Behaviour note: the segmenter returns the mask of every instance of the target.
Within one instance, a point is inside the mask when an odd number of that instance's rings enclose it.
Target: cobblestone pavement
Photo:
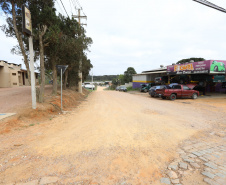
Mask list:
[[[195,184],[199,184],[222,185],[226,184],[226,141],[225,133],[224,131],[216,133],[210,133],[210,137],[214,135],[216,138],[216,140],[211,142],[207,142],[204,138],[200,140],[193,140],[185,141],[182,145],[178,151],[180,157],[171,162],[168,166],[168,168],[165,173],[165,177],[161,178],[160,181],[163,184],[175,184],[180,185],[188,183],[183,183],[183,180],[186,175],[193,172],[193,174],[197,173],[201,174],[201,178],[204,182],[197,182],[196,183],[194,179]],[[210,138],[205,138],[208,139]]]

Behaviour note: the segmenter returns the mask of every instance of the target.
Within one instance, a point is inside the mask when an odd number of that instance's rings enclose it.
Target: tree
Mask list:
[[[7,37],[13,37],[17,39],[19,46],[20,52],[18,53],[22,54],[27,71],[29,84],[31,84],[30,77],[30,71],[28,59],[26,52],[26,49],[24,45],[24,40],[23,42],[24,37],[21,31],[22,31],[22,11],[21,9],[22,5],[26,3],[26,0],[0,0],[0,6],[4,13],[6,14],[7,18],[6,20],[7,24],[8,25],[2,25],[1,27],[2,31],[6,34]]]
[[[177,62],[177,64],[190,63],[191,60],[195,61],[193,62],[203,61],[206,59],[202,58],[189,58],[187,59],[183,59]]]
[[[127,71],[124,72],[124,79],[125,83],[133,82],[132,81],[132,75],[137,74],[134,68],[133,67],[129,67],[128,66]]]
[[[45,47],[48,46],[50,41],[47,33],[47,29],[52,25],[56,17],[56,11],[54,7],[54,0],[47,0],[49,1],[43,0],[29,0],[28,3],[28,7],[31,12],[33,34],[34,36],[34,47],[39,54],[40,62],[40,71],[41,81],[40,88],[39,101],[40,103],[44,102],[45,82]]]

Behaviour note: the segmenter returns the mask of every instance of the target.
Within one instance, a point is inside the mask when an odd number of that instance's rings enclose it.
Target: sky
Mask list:
[[[72,2],[76,2],[77,9],[79,6],[77,2],[82,6],[84,12],[87,16],[87,20],[81,21],[88,24],[85,27],[87,36],[92,38],[93,42],[87,54],[94,67],[92,71],[94,75],[112,75],[123,74],[128,67],[134,67],[137,73],[158,68],[162,65],[170,65],[182,59],[194,57],[201,57],[208,60],[212,59],[217,60],[226,60],[226,13],[224,13],[200,4],[192,0],[97,0],[62,0],[62,1],[69,16],[78,14]],[[0,31],[1,48],[0,53],[0,59],[13,63],[23,64],[22,57],[10,53],[11,48],[17,44],[16,39],[5,37],[4,33]],[[208,0],[211,2],[226,9],[226,0]],[[56,8],[59,13],[66,15],[60,0],[56,0]],[[5,18],[1,12],[0,19],[0,25],[4,24]]]

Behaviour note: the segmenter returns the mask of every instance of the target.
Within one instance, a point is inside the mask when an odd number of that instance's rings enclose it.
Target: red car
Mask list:
[[[158,95],[162,97],[162,99],[170,98],[168,99],[175,100],[176,98],[191,97],[193,99],[197,99],[197,98],[199,95],[199,91],[193,90],[192,89],[197,85],[195,84],[191,84],[183,85],[179,84],[177,85],[173,85],[171,88],[167,89],[158,89],[156,90],[156,94],[160,94]]]

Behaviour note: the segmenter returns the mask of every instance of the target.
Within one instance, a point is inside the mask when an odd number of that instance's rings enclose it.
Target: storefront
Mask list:
[[[167,66],[167,74],[169,77],[170,84],[171,83],[175,82],[183,84],[190,83],[196,83],[203,87],[205,87],[207,92],[222,92],[222,93],[226,92],[226,88],[225,87],[226,80],[225,71],[226,61],[220,60],[205,60],[207,61],[194,62],[192,63],[178,64]]]

